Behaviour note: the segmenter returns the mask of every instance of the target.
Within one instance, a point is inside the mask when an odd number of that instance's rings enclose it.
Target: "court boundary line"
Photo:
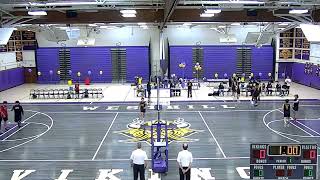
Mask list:
[[[13,126],[13,127],[6,131],[2,134],[0,136],[1,137],[11,130],[17,127],[18,125],[17,124]],[[30,119],[36,115],[40,113],[38,112],[35,113],[29,117],[22,121],[23,122],[24,122]],[[26,111],[30,111],[30,110],[24,110]],[[31,111],[31,112],[35,112],[33,111]]]
[[[293,123],[289,120],[289,124],[290,124],[294,126],[302,131],[307,134],[311,136],[312,137],[314,137],[314,135],[313,135],[302,128]],[[285,113],[279,109],[276,110],[283,114]],[[289,119],[293,120],[293,119],[291,116]]]
[[[276,130],[270,127],[270,123],[271,125],[272,123],[282,121],[283,123],[283,120],[273,120],[269,122],[266,124],[266,125],[275,131],[281,134],[288,136],[290,136],[302,138],[319,138],[320,136],[310,136],[295,134],[286,133],[281,131]]]
[[[34,122],[30,122],[27,124],[34,124],[41,125],[47,128],[47,130],[46,130],[43,132],[39,134],[27,137],[22,138],[12,139],[8,140],[8,139],[3,142],[13,142],[17,141],[28,140],[36,137],[41,136],[47,132],[45,131],[48,131],[50,128],[47,124]]]
[[[134,113],[135,114],[139,113],[137,108],[137,110],[136,111],[132,111],[128,112],[124,111],[107,111],[109,110],[101,111],[94,111],[89,110],[79,111],[71,111],[67,112],[63,111],[51,111],[53,112],[48,111],[44,111],[43,113],[60,114],[114,114],[116,113],[123,114],[127,113],[130,114]],[[236,109],[234,110],[226,110],[216,111],[218,110],[210,111],[202,111],[196,110],[188,111],[182,110],[184,111],[175,111],[171,110],[165,111],[160,111],[163,113],[195,113],[199,112],[210,113],[216,112],[214,113],[225,112],[268,112],[272,110],[273,109],[268,110],[264,109],[260,110],[249,109],[245,109],[241,110],[242,109]],[[149,112],[158,112],[155,110],[149,110]],[[148,114],[147,112],[146,114]]]
[[[49,131],[53,126],[54,122],[52,117],[45,113],[44,113],[37,111],[29,110],[27,110],[25,111],[36,112],[45,116],[49,118],[51,122],[51,125],[49,126],[50,128],[48,129],[40,135],[26,141],[20,144],[18,144],[9,148],[1,150],[0,149],[0,153],[5,152],[10,150],[21,146],[28,143],[33,141],[37,139]]]
[[[285,138],[295,142],[298,143],[300,143],[300,141],[296,140],[282,134],[277,131],[274,130],[268,126],[267,125],[266,121],[265,120],[266,118],[269,114],[274,112],[278,110],[279,109],[276,109],[272,110],[266,113],[263,117],[263,119],[262,119],[264,124],[268,129],[276,134],[277,134]]]
[[[314,130],[308,126],[300,122],[299,121],[298,119],[296,122],[307,128],[311,131],[319,135],[320,135],[320,133]]]
[[[222,154],[224,158],[228,158],[227,157],[224,152],[219,143],[213,134],[205,120],[200,111],[198,111],[198,113],[203,121],[209,132],[213,138]]]
[[[116,119],[119,113],[116,113],[116,114],[109,127],[102,140],[100,143],[100,144],[95,152],[94,157],[93,155],[92,160],[96,160],[95,159],[101,147],[110,131],[110,130]]]
[[[5,138],[0,141],[5,141],[9,138],[14,135],[18,132],[22,130],[24,128],[30,124],[31,123],[26,123],[25,125],[15,131],[11,134],[9,135]],[[34,117],[38,114],[40,113],[38,112],[35,113],[21,122],[22,123],[23,123],[30,119]],[[19,125],[16,125],[12,128],[15,128]]]
[[[130,159],[128,158],[121,158],[117,159],[97,159],[93,160],[89,159],[64,159],[66,160],[61,159],[53,160],[55,159],[49,160],[51,159],[16,159],[0,160],[0,162],[102,162],[121,161],[128,161],[129,163]],[[201,158],[193,158],[193,160],[229,160],[246,159],[250,159],[250,157],[229,157],[225,158],[221,157],[203,158],[199,157]],[[176,161],[176,158],[170,158],[167,160],[172,161]],[[151,159],[146,159],[149,161],[151,161]]]
[[[25,125],[15,131],[11,134],[9,135],[5,138],[0,141],[5,141],[9,138],[14,135],[18,132],[20,131],[30,124],[31,123],[26,123]],[[15,128],[17,126],[16,124]]]

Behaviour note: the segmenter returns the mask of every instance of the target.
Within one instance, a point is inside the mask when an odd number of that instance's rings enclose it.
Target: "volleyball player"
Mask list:
[[[146,109],[146,102],[145,102],[143,97],[142,96],[140,103],[139,102],[140,114],[140,120],[144,121]]]
[[[294,95],[293,110],[293,119],[296,120],[296,116],[298,112],[299,106],[299,97],[296,93],[296,95]]]
[[[24,115],[24,112],[22,106],[21,106],[19,101],[16,101],[14,106],[12,107],[11,111],[14,111],[14,120],[18,125],[19,128],[21,128],[21,125],[22,115]]]
[[[289,101],[290,100],[286,99],[284,104],[283,107],[284,121],[284,127],[289,127],[290,113],[290,109],[291,111]]]
[[[3,128],[6,132],[7,124],[8,117],[7,106],[7,101],[3,101],[3,103],[0,107],[0,134],[2,133],[1,124],[2,119],[4,122]]]

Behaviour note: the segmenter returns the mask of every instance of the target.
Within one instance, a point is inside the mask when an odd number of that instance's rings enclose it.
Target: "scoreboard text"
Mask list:
[[[250,178],[253,179],[317,179],[317,144],[277,144],[251,144],[250,151]]]

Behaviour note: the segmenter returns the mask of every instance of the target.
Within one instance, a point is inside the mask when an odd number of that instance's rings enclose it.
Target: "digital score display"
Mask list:
[[[275,144],[272,143],[268,144],[250,144],[250,179],[317,179],[317,144],[283,144],[279,143]]]

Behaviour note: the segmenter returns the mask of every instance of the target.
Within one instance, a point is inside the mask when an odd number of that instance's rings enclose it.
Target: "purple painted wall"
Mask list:
[[[214,73],[219,73],[219,78],[223,78],[224,73],[228,73],[228,76],[236,72],[237,54],[237,48],[242,46],[203,46],[204,50],[204,66],[203,64],[204,72],[204,76],[208,78],[213,78]],[[257,48],[253,46],[249,46],[252,48],[252,72],[257,76],[261,71],[262,75],[262,79],[267,79],[268,72],[273,72],[274,63],[273,62],[273,48],[270,46],[264,46],[260,48]],[[187,66],[185,72],[185,77],[190,78],[192,77],[192,46],[170,46],[170,74],[177,74],[180,78],[182,75],[182,70],[177,66],[181,62],[186,62]]]
[[[135,81],[134,77],[136,76],[140,76],[143,78],[143,82],[147,82],[149,79],[150,74],[149,73],[149,51],[148,47],[127,47],[126,49],[126,53],[127,63],[126,61],[127,72],[126,79],[127,77],[127,82],[133,82]]]
[[[41,74],[42,75],[38,76],[38,83],[50,83],[59,82],[60,80],[59,75],[58,77],[57,72],[59,69],[59,58],[58,54],[59,52],[59,48],[38,48],[36,52],[37,62],[37,66],[38,72],[41,72]],[[51,76],[50,71],[50,70],[53,72]]]
[[[183,75],[183,70],[178,67],[180,66],[178,66],[181,62],[185,62],[186,63],[186,67],[184,70],[184,77],[189,79],[194,77],[193,76],[192,73],[193,73],[192,54],[192,46],[172,46],[174,47],[170,47],[170,72],[171,74],[175,74],[179,77],[182,77]]]
[[[278,73],[278,77],[279,79],[283,79],[287,76],[292,77],[292,67],[294,63],[279,63]],[[282,73],[286,74],[285,75],[285,77],[282,76]]]
[[[224,78],[224,74],[227,73],[229,76],[233,74],[236,70],[236,65],[237,55],[236,51],[237,47],[233,46],[228,47],[224,46],[205,46],[204,49],[204,67],[203,65],[204,71],[204,77],[209,78],[214,78],[214,74],[218,72],[219,78]]]
[[[24,68],[14,68],[16,69],[12,69],[0,71],[0,91],[3,91],[13,87],[18,86],[24,84]]]
[[[261,79],[268,79],[268,73],[273,72],[274,66],[273,47],[269,46],[264,46],[260,48],[252,47],[252,73],[256,76],[260,73],[262,73]]]
[[[111,59],[110,48],[102,47],[92,47],[88,48],[82,47],[84,48],[70,48],[70,59],[72,74],[71,76],[74,81],[78,81],[80,77],[77,77],[77,72],[81,73],[80,79],[83,83],[83,81],[86,77],[90,77],[91,81],[94,82],[111,82],[112,78],[112,68]],[[89,76],[87,71],[91,71],[91,75]],[[102,75],[99,74],[100,71],[104,71]]]
[[[300,63],[293,63],[292,68],[292,80],[295,82],[308,86],[318,89],[320,89],[320,77],[317,77],[315,74],[316,66],[313,66],[313,73],[309,75],[305,74],[304,71],[304,65],[306,64]]]

